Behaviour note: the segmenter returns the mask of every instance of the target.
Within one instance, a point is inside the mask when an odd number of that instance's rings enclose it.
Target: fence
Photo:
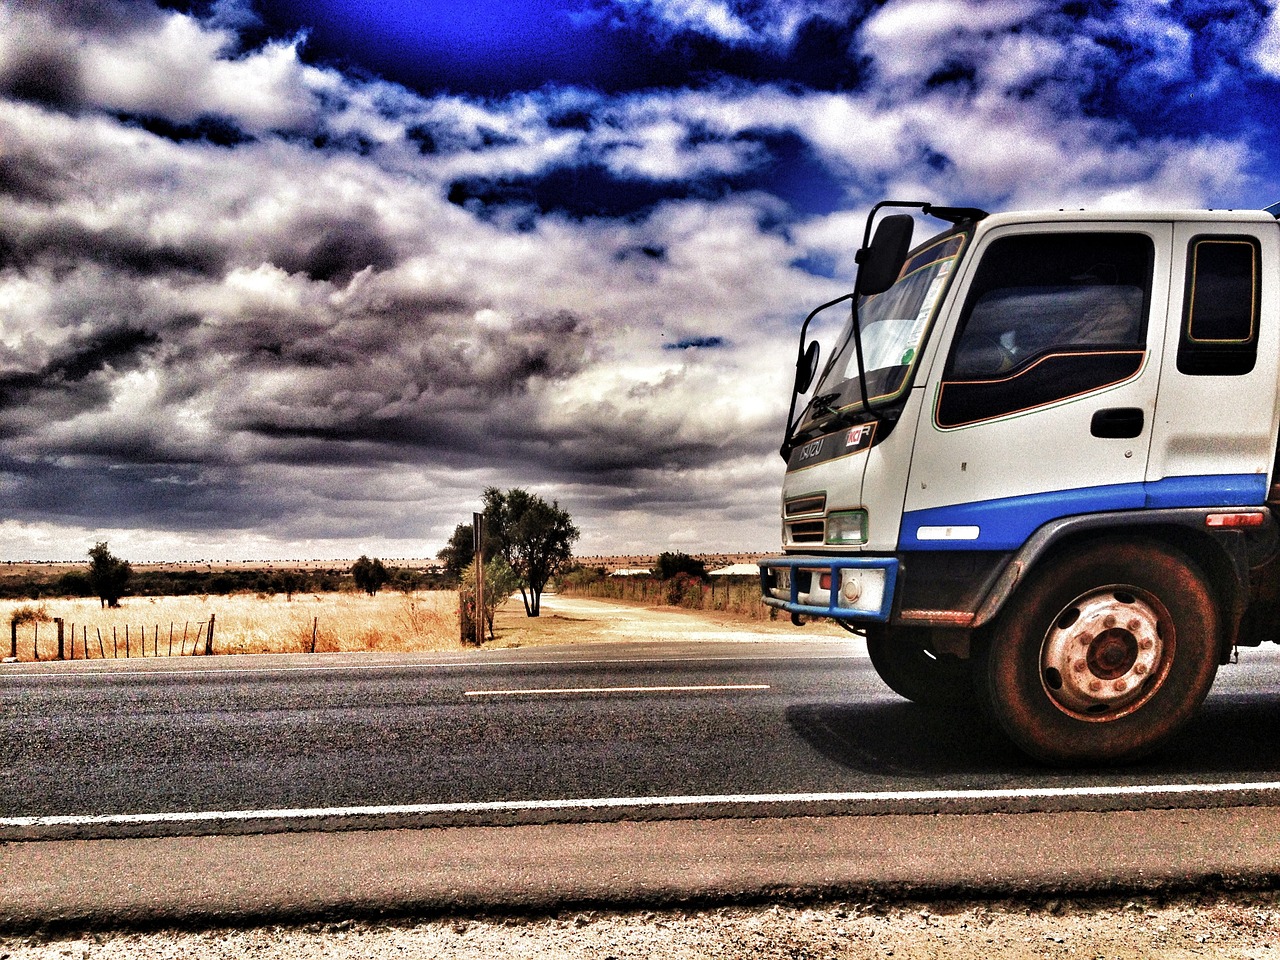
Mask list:
[[[96,659],[144,657],[212,655],[217,615],[210,614],[208,621],[184,621],[182,633],[178,633],[175,622],[170,622],[167,637],[158,622],[152,627],[149,639],[146,625],[133,632],[127,624],[122,631],[116,626],[111,627],[109,638],[99,628],[81,624],[77,644],[77,625],[58,618],[43,622],[54,624],[56,638],[47,638],[48,647],[56,646],[56,656],[41,657],[40,642],[40,621],[21,621],[15,618],[11,623],[9,659],[19,660],[19,631],[21,626],[30,626],[31,660],[52,659]]]
[[[568,595],[617,600],[651,606],[675,606],[689,609],[721,611],[751,619],[771,620],[777,617],[777,610],[762,603],[759,577],[752,576],[718,576],[704,582],[693,576],[682,574],[666,580],[660,580],[651,576],[614,576],[583,582],[566,581],[558,585],[558,592]]]

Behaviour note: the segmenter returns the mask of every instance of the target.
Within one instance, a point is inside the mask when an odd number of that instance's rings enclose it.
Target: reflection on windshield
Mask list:
[[[890,289],[879,295],[861,299],[858,310],[865,368],[867,372],[867,394],[873,400],[895,398],[907,384],[914,367],[918,351],[932,323],[935,311],[967,235],[949,234],[926,244],[908,259],[899,278]],[[806,420],[861,404],[861,393],[858,386],[858,362],[851,326],[847,324],[839,340],[839,348],[823,372],[814,396],[831,399],[832,403],[807,411]]]

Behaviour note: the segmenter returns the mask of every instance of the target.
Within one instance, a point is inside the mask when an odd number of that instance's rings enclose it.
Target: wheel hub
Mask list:
[[[1064,607],[1046,635],[1041,656],[1042,682],[1047,693],[1061,710],[1084,719],[1110,719],[1134,709],[1150,695],[1161,680],[1167,642],[1161,634],[1162,605],[1154,598],[1131,587],[1108,586],[1086,594]]]

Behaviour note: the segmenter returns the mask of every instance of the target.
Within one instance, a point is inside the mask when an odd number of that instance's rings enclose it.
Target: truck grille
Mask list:
[[[818,543],[823,543],[825,532],[825,521],[820,520],[811,520],[790,522],[786,524],[788,542],[797,544]]]
[[[787,501],[784,510],[786,517],[790,517],[808,514],[820,514],[824,512],[826,503],[824,494],[813,495],[795,498]]]

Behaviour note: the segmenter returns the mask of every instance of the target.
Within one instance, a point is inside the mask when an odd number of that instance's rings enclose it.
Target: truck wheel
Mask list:
[[[870,660],[878,675],[895,693],[922,706],[935,707],[953,707],[972,703],[971,661],[937,654],[929,648],[926,630],[902,630],[892,631],[880,629],[867,631],[867,644]]]
[[[982,646],[989,711],[1018,747],[1035,758],[1057,764],[1129,761],[1158,747],[1193,715],[1211,688],[1217,669],[1220,620],[1203,575],[1188,557],[1158,543],[1105,540],[1069,553],[1035,572],[1011,601],[989,641]]]

